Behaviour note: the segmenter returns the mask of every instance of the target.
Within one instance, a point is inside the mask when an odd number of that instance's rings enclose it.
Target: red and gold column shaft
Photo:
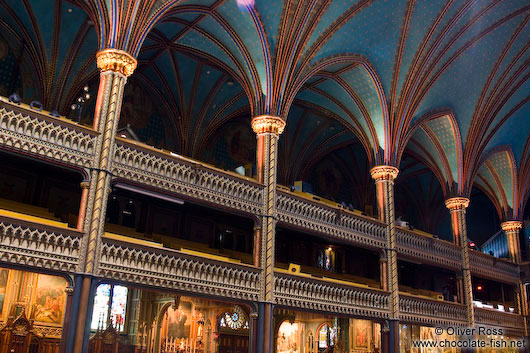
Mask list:
[[[399,294],[397,265],[396,242],[395,216],[394,203],[394,179],[398,176],[399,170],[391,166],[382,165],[372,168],[370,171],[372,177],[375,181],[376,187],[376,195],[379,220],[386,224],[386,261],[381,261],[381,271],[386,272],[386,281],[382,277],[382,286],[391,293],[389,305],[390,305],[391,313],[393,319],[399,319]]]
[[[260,248],[255,247],[255,251],[259,251],[259,258],[255,253],[255,258],[262,270],[261,291],[261,299],[265,304],[264,319],[265,323],[263,335],[264,339],[264,352],[272,351],[272,334],[271,330],[272,316],[272,304],[274,300],[274,250],[275,246],[276,206],[277,162],[279,136],[283,131],[286,124],[284,120],[278,117],[270,116],[260,116],[253,118],[251,124],[253,129],[257,136],[257,155],[256,160],[258,181],[264,185],[264,196],[263,209],[261,217],[261,231],[255,231],[255,242],[259,242]]]
[[[281,118],[270,116],[260,116],[253,119],[251,123],[254,131],[257,135],[257,178],[259,182],[265,185],[264,194],[264,208],[262,217],[261,232],[261,249],[260,264],[265,273],[263,282],[264,286],[262,294],[264,301],[268,302],[272,302],[273,298],[274,266],[274,243],[276,216],[276,195],[278,140],[285,127],[285,123]]]
[[[90,184],[88,181],[84,181],[79,184],[82,190],[82,191],[79,210],[77,224],[77,230],[79,231],[83,231],[84,229],[85,218],[88,200],[88,197]]]
[[[87,307],[90,294],[91,280],[90,275],[95,275],[97,268],[97,250],[100,245],[104,227],[106,205],[110,188],[112,155],[114,148],[114,142],[118,124],[124,89],[127,79],[135,70],[137,62],[129,53],[115,49],[107,49],[97,53],[97,65],[101,72],[94,118],[94,129],[101,133],[98,137],[95,151],[96,161],[91,174],[91,180],[88,198],[86,215],[87,221],[87,232],[83,246],[83,257],[80,270],[88,276],[83,278],[74,347],[74,353],[81,353],[86,325]]]
[[[520,221],[506,221],[500,224],[502,229],[505,232],[510,258],[515,264],[520,264],[522,260],[521,252],[519,235],[524,223]],[[525,337],[526,336],[530,335],[528,328],[527,315],[528,317],[528,299],[525,285],[521,280],[516,291],[518,309],[518,313],[524,316]]]
[[[462,197],[456,197],[445,200],[445,204],[450,211],[454,242],[461,248],[462,268],[461,284],[458,284],[463,296],[461,299],[466,306],[467,320],[468,324],[470,327],[474,326],[474,318],[472,285],[469,258],[469,251],[467,241],[467,231],[465,214],[469,203],[469,199]]]

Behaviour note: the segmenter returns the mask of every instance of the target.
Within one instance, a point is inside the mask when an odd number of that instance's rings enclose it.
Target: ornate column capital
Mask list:
[[[83,189],[89,189],[90,185],[90,182],[88,181],[83,181],[80,183],[80,187]]]
[[[257,135],[262,134],[269,133],[279,135],[282,133],[287,123],[282,119],[278,117],[266,115],[262,115],[252,119],[251,124],[253,130]]]
[[[514,231],[518,231],[522,228],[523,224],[523,222],[519,221],[506,221],[500,224],[503,231],[507,232]]]
[[[454,197],[446,200],[445,199],[445,204],[447,208],[451,211],[460,210],[466,209],[468,206],[470,201],[468,198],[462,197]]]
[[[384,165],[379,165],[381,166],[376,166],[371,169],[370,172],[372,178],[377,181],[378,180],[392,180],[392,181],[397,178],[399,172],[398,168],[392,166]]]
[[[74,287],[72,286],[67,286],[65,289],[65,293],[69,296],[73,294],[74,290]]]
[[[137,60],[128,53],[124,51],[116,49],[107,49],[100,51],[96,54],[97,60],[97,65],[99,69],[103,72],[107,71],[111,71],[120,73],[127,77],[131,75],[134,71],[137,65]]]

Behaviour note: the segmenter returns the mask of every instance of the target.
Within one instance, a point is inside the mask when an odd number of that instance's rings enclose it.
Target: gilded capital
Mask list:
[[[393,180],[397,177],[399,172],[398,168],[391,166],[385,165],[381,165],[375,167],[370,170],[371,177],[375,180]]]
[[[468,207],[470,201],[468,198],[462,197],[454,197],[446,200],[445,203],[446,207],[451,211],[455,210],[464,209]]]
[[[83,181],[80,183],[80,187],[83,189],[88,189],[90,186],[90,182],[88,181]]]
[[[282,119],[278,117],[263,115],[264,116],[259,116],[252,119],[251,124],[253,130],[257,135],[261,134],[270,133],[280,135],[283,131],[287,123]]]
[[[96,54],[97,58],[97,65],[99,69],[103,72],[107,71],[111,71],[120,73],[126,76],[130,76],[134,71],[137,65],[137,60],[128,53],[124,51],[116,49],[107,49],[100,51]]]
[[[507,221],[500,224],[503,231],[507,232],[514,231],[518,231],[522,228],[523,224],[521,221]]]

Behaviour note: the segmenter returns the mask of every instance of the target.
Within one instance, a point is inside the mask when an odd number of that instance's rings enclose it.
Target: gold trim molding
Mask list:
[[[126,76],[130,76],[134,71],[137,65],[137,60],[128,53],[124,51],[116,49],[107,49],[100,51],[96,54],[97,58],[97,65],[99,69],[103,72],[107,71],[111,71],[120,73]]]
[[[521,221],[507,221],[500,224],[503,231],[507,232],[512,231],[518,231],[522,228],[523,224]]]
[[[460,209],[464,209],[468,207],[469,205],[470,200],[468,198],[462,197],[455,197],[445,200],[445,204],[447,208],[451,211]]]
[[[264,116],[259,116],[252,119],[251,124],[253,131],[257,134],[271,133],[274,134],[279,135],[283,132],[286,125],[286,122],[282,119],[278,117],[273,116],[263,115]]]
[[[393,180],[397,178],[399,172],[398,168],[391,166],[385,165],[381,165],[375,167],[370,170],[371,177],[375,180]]]

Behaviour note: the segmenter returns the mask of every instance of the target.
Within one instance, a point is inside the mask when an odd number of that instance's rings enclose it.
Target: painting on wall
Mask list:
[[[61,277],[45,275],[40,274],[38,277],[34,301],[32,307],[32,313],[33,319],[37,322],[56,325],[61,325],[63,319],[66,300],[66,293],[65,291],[67,284],[65,279]]]
[[[372,326],[371,328],[371,322],[367,320],[354,320],[353,331],[354,336],[353,339],[354,344],[354,348],[360,350],[366,350],[370,349],[371,335]]]
[[[3,317],[4,311],[4,307],[6,296],[7,287],[9,272],[9,270],[5,269],[0,269],[0,318]]]
[[[169,307],[167,311],[166,321],[167,329],[167,337],[170,339],[186,339],[190,338],[190,327],[192,313],[191,312],[191,302],[181,302],[178,308],[176,309]]]

